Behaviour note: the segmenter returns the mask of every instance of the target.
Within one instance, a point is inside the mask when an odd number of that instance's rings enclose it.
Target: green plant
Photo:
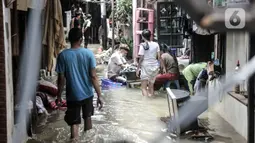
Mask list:
[[[120,41],[121,43],[126,44],[128,45],[129,49],[130,49],[128,54],[127,57],[131,59],[132,58],[133,50],[133,39],[127,38],[121,38]]]
[[[115,11],[114,18],[116,18],[117,21],[119,21],[124,24],[128,24],[131,25],[132,23],[132,0],[117,0],[117,10]],[[109,17],[112,17],[112,13],[111,16]]]

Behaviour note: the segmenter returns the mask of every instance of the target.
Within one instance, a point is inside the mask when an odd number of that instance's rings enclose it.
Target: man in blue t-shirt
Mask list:
[[[82,30],[78,28],[72,28],[69,33],[69,40],[71,43],[71,48],[63,51],[58,55],[57,60],[56,71],[58,74],[58,87],[59,91],[58,96],[58,103],[61,99],[61,95],[66,79],[66,89],[67,109],[65,117],[65,120],[70,127],[71,125],[71,139],[77,140],[79,136],[79,125],[81,122],[80,110],[82,109],[83,116],[84,122],[84,131],[90,130],[92,127],[91,117],[94,111],[93,102],[93,87],[94,87],[98,97],[97,100],[97,104],[100,105],[99,108],[101,110],[103,103],[102,103],[100,87],[98,81],[98,77],[97,77],[95,68],[96,66],[96,61],[93,53],[91,50],[81,47],[82,40]]]

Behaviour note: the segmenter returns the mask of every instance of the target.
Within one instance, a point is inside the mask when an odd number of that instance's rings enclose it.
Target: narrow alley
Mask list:
[[[167,131],[167,126],[164,122],[160,121],[160,117],[164,117],[168,116],[167,93],[163,91],[157,92],[157,96],[155,98],[143,97],[141,93],[140,89],[131,89],[124,87],[108,90],[103,90],[103,98],[105,103],[103,109],[99,111],[96,107],[96,93],[94,99],[95,115],[92,116],[93,128],[88,134],[84,134],[82,123],[80,127],[80,142],[83,143],[156,143],[166,143],[177,142],[170,137]],[[26,143],[65,143],[69,141],[70,133],[70,129],[64,120],[64,116],[65,112],[60,110],[51,112],[49,116],[43,115],[39,118],[33,139],[29,139]],[[238,143],[245,142],[245,139],[235,132],[231,126],[215,112],[208,112],[205,116],[207,121],[210,134],[214,137],[213,143]],[[103,78],[105,71],[105,65],[97,65],[98,77]],[[201,142],[198,140],[191,140],[184,138],[179,141],[179,143]],[[99,44],[90,45],[90,48],[96,55]],[[62,96],[65,97],[65,91]]]
[[[99,111],[96,107],[96,93],[94,99],[95,114],[92,118],[94,126],[88,138],[84,137],[82,133],[83,128],[82,125],[80,126],[81,136],[81,142],[107,143],[115,142],[137,142],[141,143],[152,142],[157,142],[157,137],[161,139],[162,137],[162,142],[169,142],[169,139],[166,138],[167,135],[166,130],[166,125],[160,121],[160,117],[167,116],[168,108],[166,98],[166,94],[160,94],[157,98],[153,99],[142,97],[139,89],[128,89],[124,87],[119,88],[111,90],[103,90],[103,98],[105,103],[103,109]],[[49,116],[44,116],[40,118],[38,125],[35,132],[37,132],[35,140],[28,141],[28,143],[41,142],[46,142],[44,143],[53,142],[65,142],[69,141],[70,133],[69,128],[64,120],[64,111],[55,111]],[[103,78],[105,71],[105,65],[97,65],[98,77]],[[97,50],[100,45],[96,44],[90,46],[92,51],[96,54]],[[63,97],[65,97],[65,93],[63,93]]]
[[[209,0],[198,2],[194,0],[87,0],[3,0],[0,4],[0,131],[0,143],[168,143],[254,143],[255,126],[254,122],[255,108],[254,104],[255,70],[255,35],[250,33],[250,27],[253,31],[254,20],[244,20],[245,14],[251,12],[241,6],[248,4],[252,6],[252,0],[233,2],[234,1]],[[236,22],[241,23],[241,29]]]
[[[104,108],[100,111],[96,110],[95,114],[92,118],[93,120],[94,126],[92,130],[92,134],[89,138],[81,137],[81,142],[87,142],[89,141],[97,143],[114,142],[114,141],[123,142],[123,141],[132,142],[146,143],[147,141],[151,142],[155,139],[160,140],[156,137],[166,136],[167,134],[161,131],[166,127],[163,122],[159,121],[159,117],[166,115],[167,107],[167,103],[163,97],[159,97],[155,99],[146,99],[139,95],[140,91],[138,90],[133,90],[119,89],[114,91],[104,92],[103,96],[105,103]],[[42,133],[36,135],[37,141],[50,142],[66,142],[69,140],[70,134],[69,128],[63,120],[64,112],[59,111],[58,116],[53,114],[49,119],[44,119],[50,122],[43,128]],[[80,128],[82,136],[82,131],[83,127],[81,126]]]

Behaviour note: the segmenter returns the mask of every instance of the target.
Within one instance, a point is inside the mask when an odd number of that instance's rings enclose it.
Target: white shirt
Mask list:
[[[91,22],[88,18],[87,20],[85,20],[84,24],[84,28],[87,28],[91,26]]]
[[[114,76],[118,76],[120,71],[121,71],[122,68],[121,65],[125,64],[126,61],[122,60],[124,59],[120,53],[119,51],[115,51],[117,52],[113,53],[109,61],[108,66],[108,73],[107,71],[108,78],[110,78]]]
[[[141,44],[139,50],[138,55],[144,56],[143,62],[140,64],[145,65],[158,66],[158,62],[157,57],[158,52],[160,52],[160,49],[158,43],[151,41],[149,43],[148,41],[149,49],[147,50],[145,50],[143,46],[144,44],[145,46],[145,43]]]

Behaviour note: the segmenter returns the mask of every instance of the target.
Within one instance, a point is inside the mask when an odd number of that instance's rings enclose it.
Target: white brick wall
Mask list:
[[[14,121],[13,98],[13,87],[12,62],[12,57],[11,38],[11,33],[10,8],[5,8],[3,3],[3,14],[4,20],[3,18],[4,26],[4,37],[5,55],[5,65],[6,83],[6,106],[7,112],[6,116],[7,120],[7,143],[12,143],[12,137]]]
[[[217,112],[228,122],[233,126],[236,131],[246,139],[247,139],[247,106],[246,106],[231,96],[226,93],[220,93],[216,95],[210,95],[209,93],[209,103],[210,107],[214,109]],[[241,66],[242,67],[247,61],[248,57],[249,37],[248,33],[229,33],[227,34],[226,59],[226,74],[227,78],[233,73],[236,66],[237,59],[238,61],[239,59]],[[221,85],[216,82],[218,81],[212,81],[209,86],[209,90],[214,90],[212,89],[216,87]],[[217,101],[217,104],[212,104],[213,99]],[[247,89],[246,87],[245,85],[245,89]]]

